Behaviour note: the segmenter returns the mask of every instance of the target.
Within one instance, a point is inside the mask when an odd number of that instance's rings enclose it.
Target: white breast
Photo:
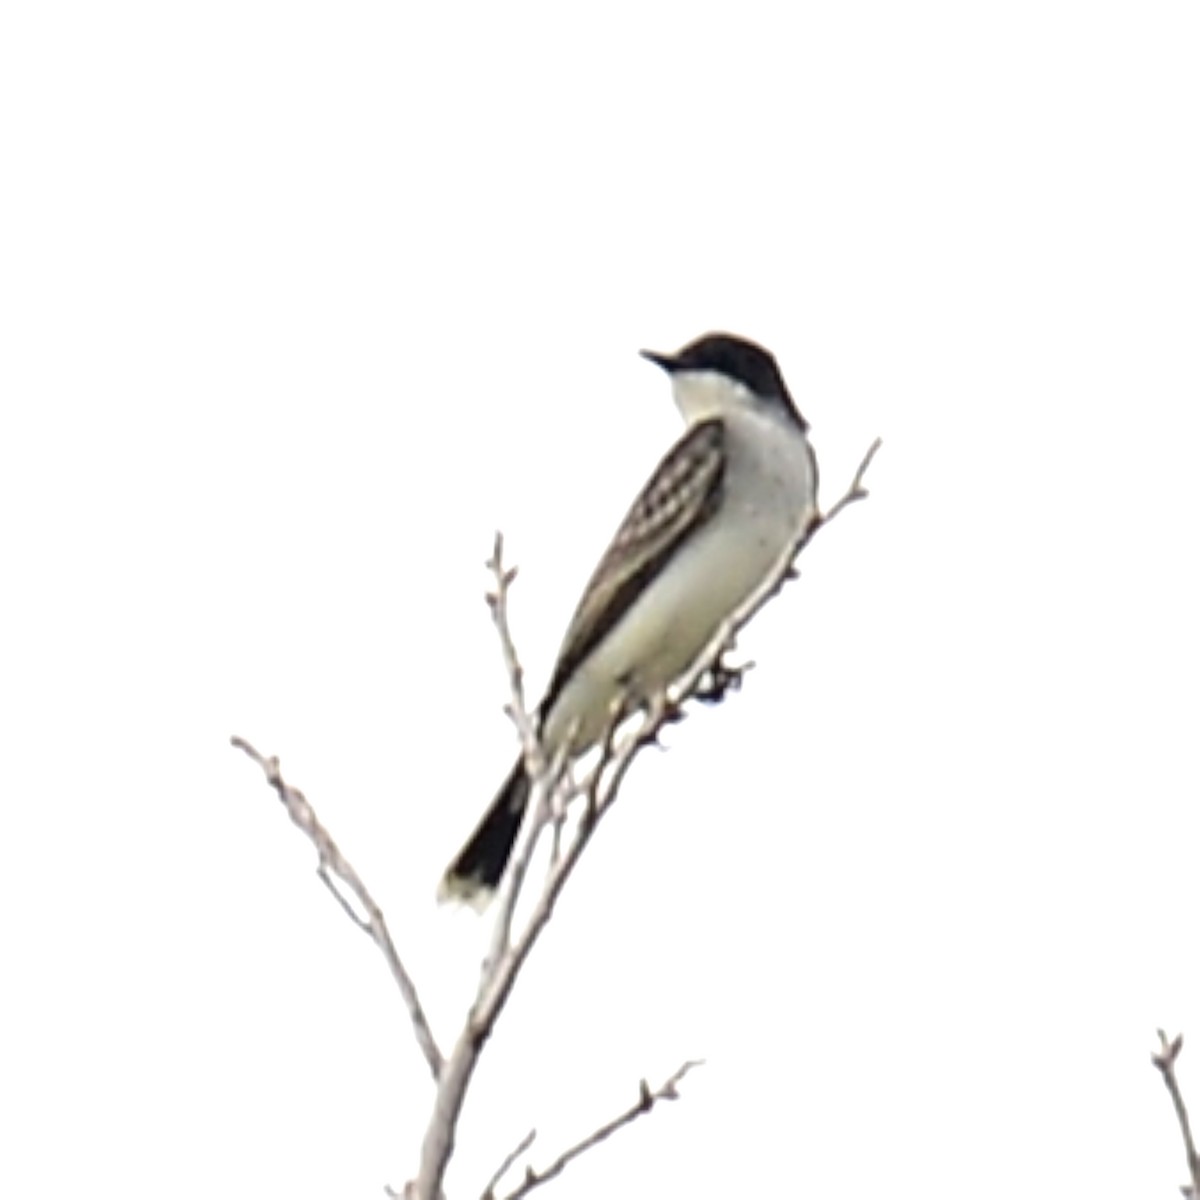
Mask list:
[[[603,734],[611,706],[623,690],[636,702],[650,696],[683,674],[716,633],[722,621],[746,599],[790,548],[816,511],[815,480],[807,441],[798,426],[772,411],[757,405],[724,414],[727,457],[721,510],[677,551],[675,557],[576,673],[547,717],[543,735],[552,750],[574,725],[577,750],[588,747]]]

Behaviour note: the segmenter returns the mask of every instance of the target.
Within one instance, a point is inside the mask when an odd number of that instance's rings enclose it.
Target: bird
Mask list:
[[[641,356],[667,373],[685,428],[635,499],[590,578],[568,626],[548,688],[533,717],[548,762],[580,756],[604,738],[617,703],[626,711],[648,704],[691,667],[725,621],[794,550],[819,517],[817,459],[808,437],[809,426],[792,399],[774,356],[761,345],[731,333],[712,332],[693,340],[673,355],[642,349]],[[438,888],[439,901],[457,900],[483,910],[499,885],[515,844],[532,788],[524,758],[520,756],[472,834],[445,871]]]

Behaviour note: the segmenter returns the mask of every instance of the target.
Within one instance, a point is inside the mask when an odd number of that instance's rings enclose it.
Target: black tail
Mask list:
[[[530,789],[523,759],[518,759],[517,763],[470,838],[446,870],[438,889],[438,900],[460,900],[479,908],[486,906],[503,875],[518,834],[527,803]]]

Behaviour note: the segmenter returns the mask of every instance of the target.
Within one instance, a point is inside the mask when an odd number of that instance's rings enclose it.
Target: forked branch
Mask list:
[[[613,728],[589,777],[577,786],[548,766],[525,705],[523,676],[508,623],[508,597],[515,570],[503,562],[503,540],[497,537],[488,566],[495,584],[487,599],[498,633],[512,690],[508,710],[519,730],[528,765],[541,764],[540,776],[531,770],[533,789],[521,833],[500,890],[494,927],[476,998],[464,1030],[450,1054],[439,1087],[437,1102],[423,1144],[419,1171],[408,1192],[414,1200],[438,1200],[445,1172],[453,1149],[456,1126],[476,1064],[524,964],[553,913],[555,903],[599,823],[615,802],[622,782],[633,761],[645,747],[655,743],[665,724],[679,719],[704,678],[734,644],[737,634],[794,573],[795,559],[816,534],[852,504],[866,498],[865,475],[882,442],[877,438],[866,451],[846,491],[825,513],[817,515],[761,585],[727,621],[669,695],[661,694],[633,719],[633,728],[619,735]],[[587,810],[565,847],[553,858],[523,928],[513,937],[510,925],[537,839],[553,818],[553,810],[581,792],[587,797]],[[554,805],[547,800],[556,785],[569,790]],[[586,1138],[578,1153],[590,1146]]]
[[[1163,1030],[1158,1029],[1159,1049],[1152,1054],[1152,1062],[1159,1071],[1170,1096],[1183,1139],[1190,1183],[1181,1187],[1181,1193],[1192,1200],[1200,1200],[1200,1161],[1192,1131],[1188,1112],[1176,1074],[1175,1066],[1183,1046],[1183,1035],[1179,1034],[1170,1040]]]
[[[350,918],[376,945],[383,955],[408,1011],[416,1040],[436,1083],[442,1071],[443,1060],[412,979],[397,951],[382,911],[359,876],[320,821],[304,794],[283,779],[278,758],[264,756],[245,739],[233,736],[231,743],[258,764],[292,820],[312,842],[318,853],[318,875]],[[363,912],[357,913],[335,881],[339,881],[348,889]]]
[[[283,779],[277,758],[264,756],[247,741],[235,736],[231,743],[258,764],[291,818],[318,850],[318,875],[354,923],[370,937],[383,955],[407,1009],[415,1037],[437,1088],[416,1177],[402,1192],[408,1200],[443,1200],[443,1179],[454,1148],[457,1125],[470,1080],[521,969],[554,911],[555,903],[599,823],[616,800],[625,775],[641,750],[657,741],[663,726],[684,716],[686,706],[733,645],[739,631],[794,573],[794,561],[815,534],[850,505],[868,496],[863,478],[881,443],[876,438],[864,456],[847,490],[826,512],[817,516],[762,584],[724,624],[683,678],[639,713],[616,712],[595,764],[583,779],[576,781],[564,762],[548,762],[525,700],[523,673],[508,623],[508,595],[517,571],[503,563],[503,542],[498,534],[488,566],[495,584],[488,597],[509,681],[510,698],[507,708],[519,735],[532,786],[524,824],[500,890],[489,945],[473,1005],[448,1057],[439,1050],[413,981],[400,959],[381,909],[302,794]],[[688,1061],[655,1091],[642,1081],[637,1102],[568,1148],[540,1171],[527,1167],[524,1178],[503,1200],[519,1200],[561,1173],[574,1160],[653,1109],[657,1101],[677,1098],[677,1085],[697,1063]],[[583,797],[583,814],[550,863],[523,927],[513,933],[514,914],[538,837],[550,823],[562,833],[562,813],[571,799]],[[1196,1153],[1172,1067],[1180,1045],[1164,1040],[1163,1062],[1155,1058],[1165,1077],[1184,1131],[1194,1189],[1198,1179]],[[507,1157],[482,1193],[491,1200],[502,1177],[529,1150],[535,1135],[531,1131]]]
[[[628,1108],[565,1150],[547,1166],[539,1170],[528,1166],[520,1184],[504,1196],[501,1200],[521,1200],[536,1188],[558,1176],[574,1159],[603,1142],[619,1130],[652,1111],[659,1101],[671,1101],[679,1098],[677,1086],[689,1072],[702,1064],[702,1060],[689,1060],[681,1065],[660,1087],[652,1090],[644,1079],[639,1082],[638,1098]],[[494,1189],[504,1175],[531,1146],[536,1132],[531,1131],[515,1151],[507,1157],[483,1194],[482,1200],[496,1200]]]

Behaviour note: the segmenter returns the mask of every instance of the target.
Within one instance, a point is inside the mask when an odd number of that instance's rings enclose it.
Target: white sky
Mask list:
[[[474,1195],[507,1148],[536,1124],[542,1161],[690,1057],[707,1058],[681,1100],[571,1169],[555,1196],[1172,1196],[1183,1172],[1177,1129],[1148,1056],[1158,1023],[1194,1034],[1182,1074],[1200,1108],[1196,717],[1200,654],[1194,442],[1200,429],[1200,8],[1182,3],[612,5],[584,20],[573,5],[11,4],[0,15],[0,547],[0,792],[4,805],[0,1195],[375,1197],[413,1172],[430,1087],[382,961],[315,881],[312,852],[227,737],[237,731],[282,758],[382,901],[445,1040],[469,1000],[485,926],[431,903],[438,874],[507,769],[513,748],[480,567],[499,526],[522,569],[513,619],[535,685],[543,681],[579,588],[636,488],[679,429],[663,378],[634,355],[726,327],[775,348],[814,436],[832,500],[873,435],[884,436],[869,502],[845,515],[806,555],[805,573],[744,640],[760,667],[734,701],[671,732],[669,753],[642,760],[537,953],[484,1059],[450,1179],[453,1197]]]

